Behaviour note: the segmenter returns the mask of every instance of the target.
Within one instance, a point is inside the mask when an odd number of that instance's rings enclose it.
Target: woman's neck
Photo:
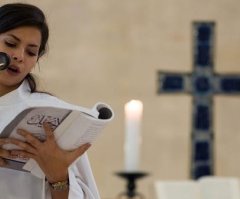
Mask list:
[[[9,93],[14,90],[18,88],[19,86],[20,85],[15,85],[10,87],[8,86],[9,87],[1,86],[0,87],[0,97],[1,97],[7,94],[8,93]]]

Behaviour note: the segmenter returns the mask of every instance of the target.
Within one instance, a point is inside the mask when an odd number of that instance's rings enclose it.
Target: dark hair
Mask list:
[[[9,3],[11,4],[6,4],[0,7],[0,34],[19,27],[28,26],[35,27],[39,29],[41,33],[41,44],[39,50],[38,58],[39,58],[46,52],[47,48],[47,43],[49,35],[49,31],[45,16],[42,10],[41,10],[37,7],[33,5],[21,3]],[[29,73],[25,78],[28,82],[31,89],[31,92],[36,92],[37,88],[35,87],[37,87],[35,79],[32,74]]]

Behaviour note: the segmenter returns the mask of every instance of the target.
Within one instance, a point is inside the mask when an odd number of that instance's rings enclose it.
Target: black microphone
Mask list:
[[[7,69],[10,63],[10,59],[9,55],[3,52],[0,52],[0,71],[3,70]]]

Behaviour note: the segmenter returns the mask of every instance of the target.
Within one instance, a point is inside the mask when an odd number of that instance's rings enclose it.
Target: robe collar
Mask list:
[[[15,104],[22,103],[24,99],[27,99],[30,95],[31,94],[29,85],[27,81],[25,79],[20,86],[16,89],[6,94],[1,97],[0,98],[0,106],[4,106],[11,105]]]

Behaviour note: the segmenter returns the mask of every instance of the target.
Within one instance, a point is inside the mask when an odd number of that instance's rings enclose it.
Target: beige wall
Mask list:
[[[123,170],[124,118],[123,105],[132,98],[143,100],[144,106],[144,113],[142,133],[143,138],[141,164],[141,170],[149,172],[150,176],[139,181],[139,190],[151,199],[152,193],[152,184],[155,179],[183,179],[189,177],[189,138],[191,127],[191,97],[183,95],[166,95],[160,96],[156,95],[157,70],[182,71],[192,71],[191,24],[193,20],[213,20],[217,22],[216,54],[215,58],[216,70],[220,72],[235,72],[240,73],[240,0],[161,0],[123,0],[119,1],[107,0],[64,0],[28,0],[27,2],[38,5],[46,11],[51,30],[50,51],[40,63],[41,72],[36,71],[40,77],[43,88],[72,103],[90,107],[97,101],[103,101],[109,103],[116,112],[115,120],[106,128],[104,133],[95,143],[89,151],[90,158],[98,186],[103,199],[113,198],[124,189],[124,181],[115,176],[115,172]],[[227,175],[240,177],[240,160],[238,154],[240,147],[240,97],[233,97],[219,96],[214,99],[215,116],[214,120],[216,140],[216,169],[217,175]],[[14,2],[1,0],[1,3]]]

